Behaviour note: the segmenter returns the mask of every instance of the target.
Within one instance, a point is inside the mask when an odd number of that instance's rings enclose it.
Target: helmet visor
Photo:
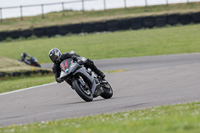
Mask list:
[[[53,61],[52,62],[56,63],[56,59],[59,57],[55,55],[54,55],[49,58]]]

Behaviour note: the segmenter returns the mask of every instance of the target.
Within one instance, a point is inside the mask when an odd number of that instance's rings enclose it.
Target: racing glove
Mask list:
[[[78,59],[74,56],[72,56],[73,61],[77,61]]]

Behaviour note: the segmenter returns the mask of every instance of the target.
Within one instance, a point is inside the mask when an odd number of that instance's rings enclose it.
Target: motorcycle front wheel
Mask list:
[[[87,84],[84,86],[81,84],[79,80],[74,80],[72,84],[73,87],[77,93],[81,98],[87,102],[89,102],[93,100],[93,98],[91,90]]]

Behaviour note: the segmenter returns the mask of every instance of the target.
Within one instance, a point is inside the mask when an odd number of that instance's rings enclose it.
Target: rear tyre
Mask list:
[[[41,65],[40,64],[36,62],[35,65],[37,67],[41,67]]]
[[[108,82],[106,83],[101,84],[101,88],[102,87],[104,91],[101,95],[101,97],[105,98],[103,99],[108,99],[112,97],[113,95],[113,91],[111,86]]]
[[[87,102],[89,102],[93,100],[93,98],[91,90],[88,85],[83,86],[78,80],[74,80],[72,84],[73,87],[77,93],[81,98]]]

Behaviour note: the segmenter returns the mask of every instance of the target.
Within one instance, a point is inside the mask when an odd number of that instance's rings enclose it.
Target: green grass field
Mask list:
[[[170,54],[187,53],[200,52],[200,24],[195,24],[193,25],[181,26],[160,28],[150,29],[146,29],[135,31],[132,30],[109,33],[99,33],[80,35],[65,36],[61,37],[50,38],[46,38],[31,40],[27,40],[6,42],[2,42],[0,52],[2,56],[17,59],[19,58],[21,53],[25,51],[29,54],[37,58],[40,63],[49,63],[50,61],[48,54],[49,50],[54,47],[58,48],[63,52],[68,52],[72,50],[79,54],[88,58],[95,59],[112,58],[129,57],[144,56],[157,55]]]
[[[20,18],[16,18],[4,19],[3,22],[0,22],[0,31],[6,31],[22,29],[29,29],[35,27],[40,27],[56,25],[62,25],[78,23],[87,22],[103,21],[107,20],[116,19],[127,18],[139,16],[156,15],[162,14],[179,13],[184,13],[200,11],[200,2],[195,2],[193,3],[186,4],[182,4],[162,5],[155,6],[141,7],[133,7],[125,9],[124,8],[118,9],[112,9],[104,11],[88,11],[84,12],[80,11],[71,11],[67,10],[66,9],[64,17],[62,12],[56,12],[45,14],[45,19],[42,19],[41,15],[32,17],[24,17],[23,21],[22,22]]]
[[[13,71],[13,68],[9,68],[8,66],[15,66],[19,68],[26,69],[25,66],[9,58],[19,59],[22,52],[26,52],[38,59],[40,63],[49,63],[48,53],[51,48],[55,47],[59,48],[63,52],[68,52],[72,50],[85,57],[94,59],[111,58],[130,57],[156,55],[170,54],[187,53],[200,52],[200,24],[193,25],[181,26],[150,29],[146,29],[135,31],[130,30],[111,33],[100,33],[65,36],[59,36],[52,38],[48,38],[24,40],[15,40],[8,42],[0,42],[0,61],[0,71]],[[130,133],[158,133],[199,133],[200,129],[200,102],[190,104],[165,106],[154,108],[124,112],[113,114],[103,114],[94,116],[68,119],[48,122],[42,122],[19,126],[15,125],[0,128],[0,133],[10,133],[14,132],[19,133],[61,133],[65,132],[70,133]],[[167,6],[163,5],[159,6],[142,7],[123,9],[116,9],[105,11],[94,11],[82,13],[83,12],[67,11],[66,10],[64,18],[61,13],[51,13],[45,15],[46,19],[41,19],[41,16],[27,17],[22,21],[18,18],[7,19],[0,23],[0,31],[6,30],[23,29],[34,27],[68,24],[73,23],[84,22],[101,21],[111,19],[158,14],[180,12],[200,11],[200,2],[196,3],[171,5]],[[0,79],[0,93],[11,91],[52,82],[55,81],[54,76],[50,75],[45,76],[29,77],[24,77],[5,79]]]
[[[199,133],[200,129],[200,102],[197,103],[173,105],[140,110],[130,111],[120,113],[110,114],[103,114],[94,116],[68,119],[46,122],[42,122],[25,125],[18,126],[14,125],[8,127],[0,128],[0,132],[5,133],[13,133],[11,132],[20,133],[134,133],[192,133]]]

